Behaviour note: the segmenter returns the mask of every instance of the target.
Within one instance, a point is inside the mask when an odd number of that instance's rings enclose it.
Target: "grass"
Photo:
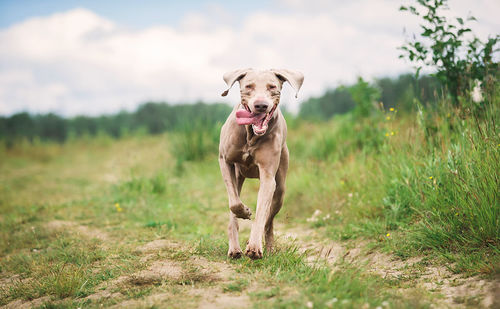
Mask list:
[[[368,266],[341,259],[333,269],[322,260],[313,261],[295,245],[279,241],[277,251],[258,261],[247,260],[229,261],[226,257],[227,198],[217,163],[217,128],[199,132],[197,128],[160,136],[131,136],[115,141],[103,136],[93,139],[77,139],[62,145],[46,143],[20,144],[0,152],[0,306],[19,299],[25,301],[49,296],[37,305],[46,308],[110,305],[129,300],[138,306],[154,305],[180,307],[193,306],[204,300],[189,293],[188,287],[234,296],[247,295],[254,307],[398,307],[426,307],[438,300],[431,292],[412,288],[422,265],[445,265],[454,272],[465,276],[479,275],[487,279],[497,278],[500,264],[499,185],[500,140],[498,128],[499,110],[495,105],[473,114],[467,106],[462,109],[445,108],[404,115],[396,111],[380,112],[370,117],[355,120],[351,114],[337,117],[326,123],[316,124],[294,119],[288,137],[291,159],[284,206],[277,220],[289,226],[307,225],[325,237],[352,247],[361,242],[370,248],[404,258],[423,257],[422,262],[405,271],[409,274],[400,278],[385,277],[366,271]],[[120,296],[96,300],[87,297],[108,289],[119,278],[133,277],[138,271],[150,269],[152,261],[169,260],[182,266],[183,272],[181,278],[134,284],[132,279],[109,290]],[[196,261],[196,257],[204,259],[210,268],[226,263],[233,270],[228,279],[217,279],[218,273],[207,273]],[[137,249],[154,239],[166,239],[176,243],[179,247],[161,248],[147,254]],[[250,205],[255,205],[259,181],[247,180],[241,198]],[[243,247],[249,231],[243,230],[240,240]],[[161,299],[151,300],[157,295],[163,295]]]
[[[398,254],[404,257],[426,254],[433,254],[454,263],[456,271],[471,274],[483,273],[495,276],[499,271],[500,219],[499,179],[500,153],[498,129],[499,109],[494,106],[488,106],[477,115],[471,114],[469,108],[457,109],[442,107],[435,110],[422,109],[415,115],[398,115],[397,111],[388,111],[357,122],[349,115],[338,117],[320,128],[306,124],[297,132],[291,133],[290,150],[298,162],[293,165],[288,182],[287,209],[304,211],[312,215],[315,209],[321,210],[323,215],[330,214],[327,220],[319,219],[310,224],[316,227],[327,226],[331,237],[338,239],[355,239],[361,237],[380,240]]]
[[[343,261],[336,265],[343,271],[334,271],[320,259],[312,261],[308,260],[306,254],[300,252],[297,246],[292,245],[280,245],[273,254],[266,254],[262,260],[253,261],[246,259],[230,261],[237,267],[237,271],[247,276],[234,280],[222,288],[226,292],[241,292],[247,290],[256,308],[306,307],[308,303],[312,303],[314,307],[330,307],[335,304],[347,308],[358,308],[362,306],[369,306],[376,307],[382,305],[405,308],[417,307],[422,308],[428,307],[426,301],[410,297],[406,298],[396,293],[394,282],[366,272],[364,268],[355,266]],[[209,259],[221,259],[226,252],[225,240],[218,239],[200,241],[194,252]],[[251,285],[256,281],[264,283],[262,287],[255,289]]]

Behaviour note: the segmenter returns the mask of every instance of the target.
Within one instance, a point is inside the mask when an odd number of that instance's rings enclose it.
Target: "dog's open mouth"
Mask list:
[[[277,105],[274,105],[270,112],[266,113],[252,113],[249,108],[249,107],[245,105],[245,109],[241,109],[236,112],[237,122],[240,125],[252,125],[253,132],[257,135],[261,135],[265,134],[268,128],[268,124],[272,117]]]

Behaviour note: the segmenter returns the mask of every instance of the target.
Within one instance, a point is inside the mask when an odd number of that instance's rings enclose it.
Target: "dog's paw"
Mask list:
[[[254,260],[257,259],[261,259],[263,255],[262,250],[263,249],[256,246],[251,245],[247,245],[245,252],[245,255]]]
[[[242,249],[235,249],[231,250],[231,248],[228,252],[228,257],[234,259],[238,259],[242,257],[243,253],[241,250]]]
[[[230,206],[230,208],[231,212],[235,214],[237,218],[246,219],[250,219],[252,214],[251,210],[246,206],[242,203],[240,203]]]
[[[274,248],[273,244],[267,244],[266,242],[266,251],[269,255],[269,253],[273,253],[274,252]]]

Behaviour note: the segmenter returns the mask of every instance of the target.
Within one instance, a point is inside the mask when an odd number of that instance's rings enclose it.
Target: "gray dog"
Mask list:
[[[237,80],[240,85],[241,101],[232,111],[221,130],[219,150],[219,162],[221,171],[228,193],[230,216],[228,228],[229,245],[228,256],[232,258],[240,258],[242,254],[238,239],[238,223],[237,218],[250,219],[252,213],[248,207],[241,202],[240,195],[241,189],[245,178],[260,178],[260,186],[258,195],[255,220],[252,225],[250,237],[244,254],[253,259],[261,259],[263,254],[262,243],[262,238],[265,234],[266,251],[271,251],[273,244],[273,219],[282,206],[285,189],[285,180],[288,168],[289,156],[286,140],[287,128],[285,120],[278,106],[280,99],[280,92],[285,81],[289,83],[297,93],[302,85],[304,77],[302,73],[288,70],[271,70],[259,71],[251,69],[241,69],[226,73],[223,77],[229,88],[221,95],[226,96],[229,90]]]

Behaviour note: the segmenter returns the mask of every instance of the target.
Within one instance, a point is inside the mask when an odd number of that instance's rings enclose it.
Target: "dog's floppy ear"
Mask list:
[[[273,69],[271,70],[282,82],[286,81],[290,84],[295,91],[296,92],[295,96],[297,99],[298,93],[302,85],[304,80],[304,76],[301,72],[284,69]]]
[[[247,68],[245,69],[238,69],[233,71],[227,72],[223,75],[223,78],[227,85],[228,85],[228,89],[224,91],[221,95],[226,97],[228,93],[231,88],[235,82],[241,80],[247,73],[247,72],[251,70],[251,68]]]

